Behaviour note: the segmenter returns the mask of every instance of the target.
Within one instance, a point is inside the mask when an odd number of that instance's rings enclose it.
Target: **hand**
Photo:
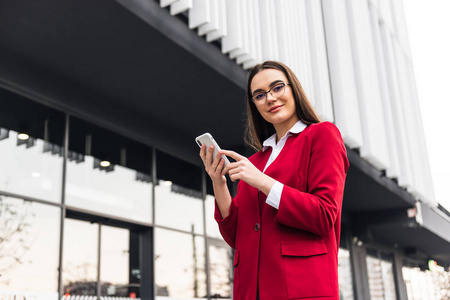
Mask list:
[[[224,164],[224,160],[221,158],[221,154],[218,154],[213,160],[213,151],[214,147],[210,146],[207,150],[205,145],[202,145],[200,152],[200,156],[204,164],[206,171],[212,180],[213,184],[226,184],[226,179],[225,175],[226,173],[223,168]]]
[[[267,195],[275,182],[275,180],[268,176],[263,173],[258,169],[245,157],[233,151],[224,150],[220,150],[218,154],[228,156],[236,160],[236,162],[230,163],[224,168],[224,172],[229,174],[230,178],[233,182],[239,179],[244,181],[248,184],[260,190]]]

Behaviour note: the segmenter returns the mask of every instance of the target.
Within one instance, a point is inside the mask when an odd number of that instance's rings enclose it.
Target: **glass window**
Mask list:
[[[231,290],[232,272],[233,270],[232,265],[232,261],[233,255],[230,247],[223,243],[224,245],[213,244],[209,245],[209,251],[210,265],[209,265],[211,288],[211,297],[214,298],[226,299],[230,299],[232,294]]]
[[[0,294],[14,294],[19,298],[25,295],[32,299],[58,299],[58,268],[59,250],[60,218],[61,208],[9,197],[0,195],[0,290]]]
[[[69,159],[67,166],[66,203],[68,205],[105,214],[148,223],[152,222],[152,193],[151,164],[152,150],[141,144],[111,132],[71,117],[69,140]]]
[[[443,267],[437,266],[432,270],[422,270],[417,267],[403,267],[402,272],[407,291],[408,298],[409,300],[436,299],[450,299],[450,293],[449,285],[450,281],[450,273],[446,271]]]
[[[178,232],[159,228],[155,228],[155,284],[157,299],[186,299],[205,298],[206,294],[205,255],[205,241],[203,237]]]
[[[55,202],[61,202],[63,162],[62,149],[64,137],[65,118],[63,113],[51,109],[1,89],[0,90],[0,190],[24,196]]]
[[[63,256],[63,279],[64,293],[72,295],[97,295],[98,253],[98,249],[99,225],[83,221],[71,219],[66,219],[64,227]]]
[[[130,232],[126,229],[113,227],[102,225],[101,228],[101,264],[100,279],[102,283],[101,296],[113,296],[128,297],[129,279],[129,256]]]
[[[347,249],[339,248],[338,257],[338,268],[339,284],[340,300],[354,300],[353,289],[352,273],[351,268],[350,253]]]
[[[392,261],[389,261],[375,257],[367,256],[366,259],[368,274],[369,283],[369,287],[371,299],[396,300],[395,285],[393,270],[393,265]]]
[[[161,181],[155,188],[155,223],[159,225],[176,229],[202,234],[204,233],[203,222],[203,203],[200,192],[192,190],[176,185],[171,182]]]
[[[206,198],[205,202],[206,218],[206,226],[207,236],[222,239],[222,237],[219,230],[218,225],[214,218],[215,204],[215,197],[211,195],[207,195]]]

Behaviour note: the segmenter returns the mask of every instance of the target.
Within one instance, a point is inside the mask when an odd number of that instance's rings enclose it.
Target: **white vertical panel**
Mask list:
[[[378,9],[379,5],[379,0],[369,0],[369,3],[375,6],[376,9]]]
[[[394,23],[394,28],[395,34],[400,43],[402,47],[406,52],[408,57],[411,58],[411,52],[409,39],[407,29],[406,21],[403,4],[403,0],[394,0],[396,1],[391,1],[392,11],[395,16]]]
[[[379,121],[385,123],[386,134],[388,143],[389,164],[386,168],[386,176],[390,178],[398,178],[399,174],[399,157],[398,155],[396,131],[394,129],[394,121],[391,106],[391,102],[394,97],[389,92],[387,77],[386,63],[384,55],[379,22],[378,12],[374,5],[370,4],[369,8],[370,10],[370,18],[376,58],[376,64],[380,89],[382,104],[384,118]]]
[[[380,26],[382,40],[384,52],[386,71],[389,92],[390,96],[394,125],[393,129],[395,132],[398,154],[399,170],[398,183],[401,187],[406,188],[412,186],[412,171],[410,166],[411,162],[409,157],[408,146],[406,138],[406,130],[404,120],[400,87],[396,62],[396,56],[394,46],[390,32],[384,21],[383,21]]]
[[[193,0],[193,5],[191,9],[189,11],[189,28],[192,29],[197,28],[197,27],[206,23],[210,22],[211,19],[210,8],[209,0]]]
[[[345,0],[322,0],[323,8],[327,47],[331,81],[335,121],[342,134],[344,141],[350,148],[362,147],[362,134],[360,126],[360,119],[352,58],[348,28]]]
[[[406,152],[402,154],[407,156],[408,160],[407,162],[409,171],[411,175],[411,185],[407,186],[408,191],[416,195],[417,184],[417,177],[416,172],[419,172],[418,163],[417,148],[422,146],[414,143],[415,137],[414,138],[415,133],[414,117],[411,113],[411,96],[410,91],[411,87],[408,80],[406,66],[404,62],[404,54],[399,43],[395,38],[393,40],[397,70],[397,75],[399,79],[400,97],[399,99],[400,109],[403,115],[403,123],[405,134],[405,144]]]
[[[253,0],[247,0],[243,2],[245,9],[245,15],[247,19],[247,23],[246,38],[245,37],[246,42],[245,44],[247,49],[246,54],[236,57],[236,61],[239,65],[252,60],[256,59],[255,55],[256,43],[254,34],[256,30],[255,25],[255,13],[253,10]]]
[[[205,34],[214,30],[218,30],[219,28],[219,11],[218,13],[219,7],[218,0],[209,0],[210,4],[209,6],[210,8],[210,22],[209,22],[198,27],[198,34],[201,36]]]
[[[271,8],[271,4],[272,0],[259,0],[259,23],[261,35],[261,39],[262,61],[271,60],[277,60],[276,49],[276,42],[277,38],[273,28],[276,28],[276,21],[274,17],[273,18],[274,13]]]
[[[297,28],[293,25],[292,20],[292,16],[291,14],[292,10],[290,6],[290,0],[279,0],[280,5],[277,5],[277,10],[279,14],[284,17],[282,23],[278,18],[276,22],[282,25],[278,30],[282,30],[283,34],[278,37],[279,46],[283,48],[284,52],[284,59],[281,61],[292,67],[292,49],[289,44],[290,42],[292,45],[292,41],[295,40],[295,31]],[[294,26],[291,29],[290,26]]]
[[[307,96],[312,104],[314,105],[315,101],[315,97],[313,85],[313,79],[311,61],[311,57],[308,33],[307,11],[306,8],[305,0],[290,0],[291,4],[290,10],[291,10],[291,23],[290,27],[294,27],[296,30],[291,34],[295,34],[294,44],[290,45],[291,37],[286,41],[288,46],[291,50],[290,54],[293,65],[293,69],[300,81]]]
[[[218,25],[219,25],[217,30],[214,30],[207,33],[207,39],[206,37],[207,42],[210,42],[226,36],[227,32],[226,13],[226,5],[225,0],[218,0]]]
[[[283,44],[286,49],[287,57],[285,61],[287,65],[292,67],[294,71],[299,75],[299,70],[297,64],[295,63],[294,50],[298,46],[297,40],[299,37],[299,26],[297,20],[295,20],[293,14],[294,12],[299,13],[294,10],[292,0],[284,0],[284,5],[281,5],[280,8],[284,16],[285,22],[285,34]]]
[[[391,7],[391,3],[389,3],[393,0],[377,0],[379,1],[379,5],[380,17],[385,23],[389,29],[393,32],[394,23],[393,18]],[[397,1],[399,0],[395,0],[393,1]]]
[[[295,73],[303,85],[306,93],[307,83],[307,75],[302,67],[302,65],[304,58],[304,52],[302,46],[301,40],[303,39],[302,34],[305,28],[302,24],[304,20],[304,9],[303,12],[301,6],[305,6],[303,0],[288,0],[288,5],[284,6],[285,14],[289,16],[287,22],[288,20],[288,26],[290,29],[287,36],[289,38],[285,41],[288,48],[288,59],[286,62],[291,68]]]
[[[395,41],[397,64],[399,73],[401,94],[406,132],[408,152],[410,156],[410,165],[412,173],[413,184],[407,188],[409,192],[423,201],[431,204],[435,203],[433,192],[431,188],[430,176],[428,160],[426,153],[422,122],[420,112],[412,70],[411,63],[397,41]]]
[[[250,36],[249,29],[249,22],[248,18],[247,5],[246,1],[238,1],[240,12],[241,10],[241,22],[242,28],[241,26],[242,39],[243,43],[242,48],[234,50],[229,53],[230,58],[233,59],[243,55],[247,55],[250,51],[250,47],[249,36]]]
[[[175,15],[185,11],[191,8],[192,8],[193,3],[191,2],[194,0],[180,0],[176,2],[172,4],[171,3],[170,11],[171,15]]]
[[[278,33],[277,26],[274,24],[270,29],[272,33],[271,33],[274,38],[273,43],[274,41],[273,48],[274,60],[278,61],[280,60],[280,56],[278,44],[277,42],[278,40],[277,31]],[[276,20],[274,16],[276,15],[275,13],[277,4],[276,0],[270,0],[268,1],[270,8],[271,14],[271,18],[272,18],[275,23],[276,21]]]
[[[418,98],[412,63],[405,55],[405,61],[408,74],[408,78],[411,94],[412,94],[410,106],[411,110],[413,124],[415,127],[411,133],[415,139],[410,147],[415,147],[417,152],[419,172],[416,172],[415,184],[417,184],[417,195],[422,201],[427,203],[431,206],[437,207],[438,203],[435,199],[431,175],[429,160],[426,145],[425,135],[421,116],[419,100]]]
[[[417,92],[416,85],[412,63],[408,58],[407,61],[409,77],[409,81],[412,87],[411,91],[413,95],[412,100],[413,98],[412,112],[415,117],[417,145],[413,145],[413,147],[418,145],[418,153],[420,165],[420,173],[418,173],[418,181],[423,184],[418,186],[419,197],[421,200],[427,203],[431,206],[437,207],[438,204],[434,196],[434,190],[431,175],[430,163],[427,149],[426,145],[425,134],[422,121],[420,106],[418,97]]]
[[[239,8],[239,4],[240,0],[226,0],[226,14],[227,22],[226,20],[227,28],[227,35],[222,38],[222,53],[228,53],[228,52],[242,48],[243,44],[242,40],[241,11]]]
[[[162,7],[166,7],[180,0],[160,0],[160,6]]]
[[[249,12],[251,17],[250,20],[252,24],[250,28],[251,50],[250,48],[252,59],[247,61],[243,64],[243,68],[246,69],[253,67],[257,64],[262,62],[262,51],[260,27],[259,10],[259,0],[248,0],[249,6]]]
[[[289,59],[288,49],[285,43],[287,41],[289,33],[289,24],[287,23],[287,19],[285,15],[285,11],[283,8],[286,3],[286,0],[279,0],[275,6],[274,13],[274,17],[276,21],[277,27],[276,25],[277,33],[276,31],[277,40],[276,44],[278,48],[279,56],[279,60],[287,63]]]
[[[374,46],[370,22],[369,8],[367,1],[355,0],[348,0],[347,3],[349,26],[353,57],[353,61],[361,122],[361,127],[363,135],[363,144],[360,150],[360,155],[378,169],[383,170],[387,168],[389,164],[389,158],[387,144],[387,139],[384,118],[382,110],[381,96],[375,59]]]
[[[323,24],[322,10],[320,1],[306,1],[306,13],[308,25],[308,34],[310,51],[312,78],[314,93],[314,107],[319,116],[322,120],[334,122],[329,76],[325,38],[325,34]]]

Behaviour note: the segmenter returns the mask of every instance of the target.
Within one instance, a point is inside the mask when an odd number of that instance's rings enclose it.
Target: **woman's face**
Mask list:
[[[284,88],[284,94],[275,98],[270,92],[266,94],[266,100],[254,101],[257,108],[262,117],[268,122],[272,123],[276,130],[278,126],[286,127],[285,126],[291,127],[299,120],[296,114],[295,102],[291,86],[287,84]],[[288,84],[289,83],[284,73],[275,69],[264,69],[255,75],[253,78],[250,86],[252,95],[271,90],[273,95],[281,83]]]

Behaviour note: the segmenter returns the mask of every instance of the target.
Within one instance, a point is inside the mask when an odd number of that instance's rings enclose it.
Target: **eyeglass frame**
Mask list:
[[[278,86],[282,84],[283,86],[284,91],[286,86],[291,86],[291,84],[289,83],[279,82],[274,85],[266,92],[262,92],[252,95],[251,99],[254,104],[257,105],[257,104],[259,105],[265,103],[267,100],[267,94],[269,93],[273,96],[271,97],[275,97],[272,92],[273,89]],[[263,102],[263,99],[259,100],[255,100],[254,97],[255,96],[260,94],[264,94],[265,99]],[[284,92],[283,93],[280,97],[284,95]]]

